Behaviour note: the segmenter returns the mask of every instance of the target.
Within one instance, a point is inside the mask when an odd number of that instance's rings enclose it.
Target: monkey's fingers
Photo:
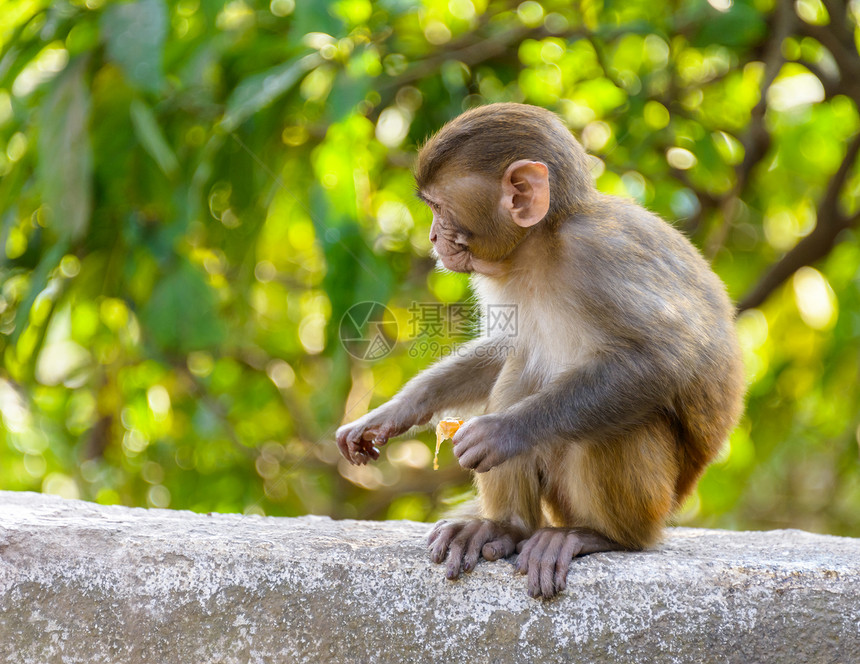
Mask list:
[[[442,526],[447,522],[441,521],[433,526],[427,538],[427,544],[430,548],[441,533]]]
[[[449,526],[453,525],[451,521],[445,520],[441,520],[436,523],[428,536],[427,545],[432,546],[435,541],[444,533],[450,530]]]
[[[349,449],[344,439],[338,438],[336,440],[337,445],[342,456],[349,461],[351,461],[351,457]]]
[[[484,473],[497,466],[505,460],[498,455],[494,453],[495,451],[491,449],[474,468],[475,472],[480,473]]]
[[[352,458],[350,446],[348,439],[348,435],[350,431],[349,426],[341,426],[336,433],[336,443],[343,457],[352,463]]]
[[[430,545],[430,558],[435,563],[442,563],[448,555],[449,547],[450,543],[463,527],[462,523],[451,523],[441,522],[430,536],[434,539]]]
[[[484,545],[494,537],[496,528],[495,524],[490,521],[483,521],[477,531],[473,534],[468,542],[464,556],[463,563],[463,571],[470,572],[474,569],[480,556]]]
[[[379,458],[380,452],[377,446],[379,443],[374,439],[370,440],[362,440],[362,451],[366,454],[371,458],[375,460]]]
[[[446,578],[453,580],[459,577],[460,572],[462,568],[466,547],[473,537],[482,526],[482,522],[478,520],[466,522],[460,531],[454,538],[449,546],[446,570]]]
[[[346,434],[346,442],[350,445],[354,446],[358,444],[361,440],[366,429],[366,427],[359,424],[360,425],[354,425],[347,429]]]
[[[365,446],[362,439],[364,427],[359,425],[343,428],[338,431],[338,445],[345,458],[354,465],[361,465],[367,461],[365,457]]]
[[[362,441],[357,442],[359,443],[349,445],[350,452],[349,461],[354,465],[365,465],[370,460],[368,446],[364,445]]]
[[[557,558],[555,574],[555,587],[559,593],[566,588],[566,584],[569,567],[571,562],[582,550],[582,543],[580,537],[575,533],[568,533],[565,538],[562,546]]]
[[[551,532],[549,537],[545,541],[545,547],[538,562],[539,570],[538,576],[540,584],[539,593],[545,598],[549,598],[555,595],[558,591],[555,582],[557,563],[566,538],[563,532],[558,531]]]
[[[512,554],[516,548],[516,544],[513,537],[509,534],[506,534],[485,544],[482,549],[482,556],[489,561],[494,561],[508,556]]]
[[[519,554],[516,563],[516,571],[520,574],[525,574],[528,570],[528,565],[532,550],[534,549],[540,537],[541,531],[538,531],[528,539],[519,543],[517,547]]]
[[[474,469],[478,467],[486,455],[485,451],[482,445],[474,445],[469,447],[465,447],[461,444],[459,448],[455,447],[454,452],[457,457],[460,464],[463,468]]]
[[[379,450],[372,445],[368,445],[363,447],[357,451],[357,455],[358,465],[365,465],[372,460],[376,460],[379,458],[380,454]]]
[[[531,597],[538,597],[541,593],[541,581],[540,577],[541,563],[544,553],[552,537],[552,532],[545,530],[539,530],[533,537],[536,541],[528,553],[527,570],[527,584],[528,592]]]
[[[373,444],[383,445],[387,443],[389,437],[385,429],[374,427],[364,430],[361,437],[362,441],[367,441],[375,443]]]
[[[379,458],[380,454],[376,446],[379,438],[378,434],[372,429],[356,426],[346,432],[342,439],[338,437],[338,444],[342,452],[347,460],[354,465],[365,465],[371,460],[375,460]]]

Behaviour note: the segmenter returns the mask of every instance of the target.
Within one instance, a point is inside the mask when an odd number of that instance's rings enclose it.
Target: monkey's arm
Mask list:
[[[579,438],[592,440],[610,436],[637,424],[657,408],[671,405],[673,395],[666,386],[679,386],[681,379],[673,374],[672,364],[660,360],[653,350],[648,354],[632,349],[619,349],[602,353],[587,363],[566,372],[544,388],[501,411],[472,419],[461,427],[453,439],[455,452],[462,466],[484,472],[510,458],[527,450],[540,443],[550,443]]]
[[[465,407],[487,399],[505,361],[506,339],[484,338],[463,345],[409,381],[399,393],[388,402],[353,422],[339,428],[336,434],[337,443],[344,457],[354,464],[363,464],[380,456],[376,446],[386,443],[389,438],[402,434],[413,426],[426,424],[435,412],[456,407]]]
[[[488,398],[505,361],[510,340],[503,338],[480,338],[462,345],[408,382],[392,401],[411,404],[420,411],[427,413],[427,421],[433,413],[450,408],[467,406],[484,401]]]

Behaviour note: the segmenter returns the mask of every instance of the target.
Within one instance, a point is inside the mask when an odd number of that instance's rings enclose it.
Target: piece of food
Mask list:
[[[460,427],[464,422],[464,420],[455,418],[447,418],[439,421],[436,430],[436,447],[433,466],[434,470],[438,470],[438,456],[441,444],[445,440],[453,437]]]

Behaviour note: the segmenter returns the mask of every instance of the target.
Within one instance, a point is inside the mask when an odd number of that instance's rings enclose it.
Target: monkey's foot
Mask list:
[[[446,574],[447,579],[457,579],[461,571],[470,572],[474,569],[480,556],[492,561],[511,555],[515,551],[517,543],[525,539],[527,535],[525,530],[507,523],[498,522],[486,519],[470,519],[462,521],[440,521],[434,528],[428,538],[431,560],[436,563],[441,563],[447,559]]]
[[[575,557],[605,551],[623,550],[624,547],[595,531],[583,528],[543,528],[538,530],[527,540],[518,545],[519,556],[516,563],[517,572],[528,575],[528,591],[530,596],[549,598],[565,589],[568,571],[571,560]]]

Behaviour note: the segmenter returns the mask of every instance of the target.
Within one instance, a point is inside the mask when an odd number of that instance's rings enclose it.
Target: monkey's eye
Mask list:
[[[434,213],[439,214],[441,213],[441,206],[437,203],[433,201],[429,201],[428,204],[431,209]]]

